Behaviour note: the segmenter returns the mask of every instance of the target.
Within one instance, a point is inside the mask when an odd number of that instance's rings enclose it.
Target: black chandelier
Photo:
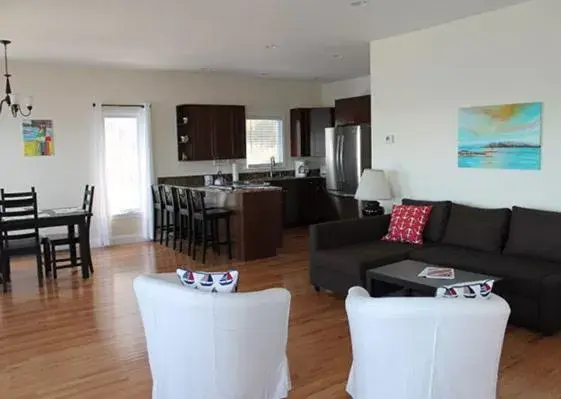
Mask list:
[[[11,42],[8,40],[0,40],[0,44],[2,44],[4,48],[4,57],[5,71],[4,76],[6,80],[5,91],[5,96],[0,102],[0,115],[2,111],[2,108],[4,104],[11,110],[13,117],[17,117],[19,113],[19,115],[25,117],[29,116],[31,114],[32,106],[32,102],[31,98],[26,99],[25,104],[25,108],[27,109],[27,113],[25,113],[22,107],[19,103],[18,97],[14,94],[12,92],[10,81],[10,76],[8,68],[7,47]]]

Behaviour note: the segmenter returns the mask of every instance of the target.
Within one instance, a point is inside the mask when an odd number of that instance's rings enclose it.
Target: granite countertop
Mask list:
[[[238,187],[234,187],[230,185],[220,186],[216,186],[208,186],[188,187],[191,189],[197,191],[214,192],[218,193],[239,192],[251,192],[274,191],[278,191],[283,189],[281,187],[262,185],[250,185]]]

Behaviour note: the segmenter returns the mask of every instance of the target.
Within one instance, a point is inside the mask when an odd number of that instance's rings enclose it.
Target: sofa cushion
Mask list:
[[[494,252],[501,252],[508,230],[510,215],[511,211],[505,208],[497,209],[488,209],[472,207],[453,203],[451,207],[450,214],[445,234],[442,243],[464,247],[483,251]]]
[[[535,258],[503,255],[459,247],[439,245],[428,248],[417,249],[409,254],[410,259],[426,262],[432,264],[453,267],[460,269],[504,278],[496,283],[497,287],[524,297],[539,298],[542,288],[542,280],[549,276],[561,273],[559,264]]]
[[[391,214],[391,219],[388,231],[388,233],[381,239],[386,241],[412,243],[411,244],[423,244],[423,233],[431,211],[431,206],[396,205],[394,205]]]
[[[362,282],[366,270],[406,259],[408,254],[417,246],[407,244],[382,241],[373,241],[375,242],[365,243],[347,246],[334,249],[315,251],[312,256],[314,264],[318,267],[329,269],[359,277]]]
[[[434,201],[416,200],[404,198],[401,204],[408,205],[424,205],[433,206],[427,224],[423,233],[424,239],[431,242],[440,242],[444,235],[449,215],[451,205],[451,201]]]
[[[515,206],[513,208],[508,239],[504,250],[504,254],[532,256],[554,261],[561,262],[561,213],[524,208]],[[558,268],[561,274],[561,263]]]

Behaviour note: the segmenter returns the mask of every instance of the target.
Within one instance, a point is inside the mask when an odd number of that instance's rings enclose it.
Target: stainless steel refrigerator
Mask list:
[[[331,198],[339,214],[342,219],[359,216],[359,209],[358,202],[353,199],[363,170],[371,167],[371,130],[370,125],[363,125],[350,125],[326,129],[326,185]]]

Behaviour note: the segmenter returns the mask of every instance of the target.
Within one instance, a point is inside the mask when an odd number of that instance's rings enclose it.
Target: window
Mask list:
[[[141,209],[139,142],[139,116],[104,116],[105,141],[106,185],[109,212],[111,216],[139,213]]]
[[[276,163],[282,163],[284,159],[284,155],[283,124],[281,119],[248,119],[246,122],[246,146],[247,166],[269,165],[272,156]]]

